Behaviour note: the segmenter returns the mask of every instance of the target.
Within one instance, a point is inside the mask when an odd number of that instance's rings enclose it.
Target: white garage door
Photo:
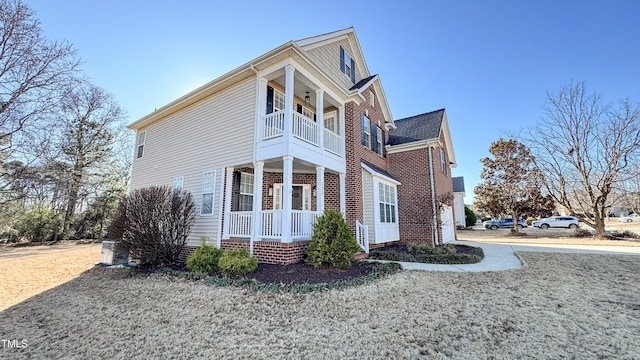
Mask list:
[[[455,240],[455,231],[454,226],[455,226],[453,218],[453,211],[451,207],[447,206],[443,206],[443,208],[441,212],[442,228],[443,243],[447,243]]]

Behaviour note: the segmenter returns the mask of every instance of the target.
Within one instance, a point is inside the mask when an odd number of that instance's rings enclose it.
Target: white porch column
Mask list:
[[[284,126],[284,135],[287,139],[285,140],[287,145],[292,137],[293,112],[294,104],[294,78],[295,68],[291,65],[286,65],[285,68],[285,110],[284,117],[285,115]]]
[[[324,89],[317,89],[316,92],[316,122],[318,125],[319,132],[318,136],[319,146],[324,149],[324,131],[323,108],[324,108],[323,101]]]
[[[253,200],[253,230],[251,235],[250,244],[250,252],[253,256],[253,242],[261,240],[262,232],[262,227],[261,222],[262,218],[261,214],[262,210],[262,199],[263,177],[263,173],[264,161],[256,161],[254,164],[254,177]]]
[[[223,229],[224,227],[223,235],[223,239],[229,239],[229,230],[230,216],[231,206],[232,200],[231,202],[233,179],[233,175],[234,167],[227,167],[225,181],[226,181],[224,205],[224,220]]]
[[[264,132],[264,116],[266,113],[266,99],[267,85],[268,81],[264,78],[260,78],[259,80],[258,97],[257,101],[256,120],[256,130],[257,140],[255,145],[257,146],[257,141],[263,140]]]
[[[340,173],[339,175],[340,191],[340,210],[342,214],[346,217],[346,184],[345,179],[346,177],[344,173]]]
[[[282,242],[292,242],[291,235],[292,199],[292,183],[293,161],[293,157],[288,155],[283,157],[283,177],[282,200]]]
[[[345,135],[345,109],[344,105],[338,107],[339,130],[339,135],[341,135],[344,139]]]
[[[316,210],[319,212],[323,212],[324,210],[324,181],[325,168],[321,166],[316,166],[316,197],[317,203]]]

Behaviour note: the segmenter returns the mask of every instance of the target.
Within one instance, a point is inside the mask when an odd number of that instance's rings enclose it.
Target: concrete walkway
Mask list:
[[[522,268],[522,264],[515,254],[515,252],[546,252],[599,254],[640,255],[640,247],[618,246],[569,245],[531,244],[511,244],[465,241],[454,241],[453,244],[458,244],[479,247],[483,248],[485,256],[481,262],[475,264],[453,265],[430,264],[407,262],[399,262],[404,270],[410,270],[437,271],[470,272],[499,271]]]

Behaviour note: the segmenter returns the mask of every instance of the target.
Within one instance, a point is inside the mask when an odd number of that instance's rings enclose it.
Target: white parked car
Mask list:
[[[640,217],[639,215],[634,213],[624,217],[621,217],[617,220],[620,222],[629,223],[634,222],[638,222],[640,221]]]
[[[554,216],[541,220],[533,221],[532,226],[542,229],[555,228],[563,228],[576,229],[579,225],[579,221],[576,217],[568,216]]]

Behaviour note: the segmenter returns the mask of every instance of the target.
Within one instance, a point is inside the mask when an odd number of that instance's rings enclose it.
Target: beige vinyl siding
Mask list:
[[[217,239],[221,196],[220,185],[225,173],[224,167],[253,163],[256,82],[255,78],[249,78],[149,125],[138,131],[146,131],[144,157],[134,160],[131,183],[131,190],[152,185],[172,185],[174,177],[184,176],[183,190],[192,192],[197,208],[196,222],[190,237],[190,244],[198,245],[201,236],[207,236],[213,240]],[[213,215],[200,215],[203,172],[215,170]]]
[[[362,184],[363,212],[363,221],[368,227],[369,243],[375,243],[375,220],[374,205],[375,207],[373,196],[373,179],[372,175],[368,172],[362,168]]]
[[[340,46],[342,46],[348,54],[356,60],[355,56],[360,56],[350,47],[348,40],[345,39],[340,41],[321,46],[307,51],[307,53],[312,60],[324,71],[337,81],[341,85],[348,89],[354,85],[351,81],[345,74],[341,72],[340,65]],[[355,77],[356,83],[363,78],[362,69],[358,65],[358,61],[356,61]]]

